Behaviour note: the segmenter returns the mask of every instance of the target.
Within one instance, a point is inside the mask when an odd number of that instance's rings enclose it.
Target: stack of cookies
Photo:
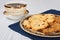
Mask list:
[[[28,14],[28,10],[26,8],[27,4],[17,3],[8,3],[10,4],[6,4],[4,5],[5,9],[4,13],[6,17],[7,16],[9,18],[14,19],[18,19],[23,16],[27,14]]]
[[[46,15],[41,14],[37,14],[35,15],[34,15],[30,17],[29,18],[28,20],[24,20],[23,25],[29,28],[31,27],[33,30],[37,30],[46,28],[49,24],[47,23],[50,23],[54,21],[55,16],[52,14],[44,14]],[[30,25],[30,26],[29,27],[29,25]]]
[[[35,30],[33,31],[41,32],[48,35],[52,35],[51,34],[60,32],[60,16],[59,15],[51,14],[35,14],[37,15],[33,15],[29,17],[27,18],[29,19],[25,19],[23,22],[24,27],[26,27],[28,29]]]

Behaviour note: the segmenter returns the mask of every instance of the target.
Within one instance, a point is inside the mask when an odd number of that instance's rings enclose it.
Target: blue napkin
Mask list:
[[[33,35],[30,34],[21,29],[19,25],[19,22],[12,24],[8,26],[9,28],[16,32],[29,38],[33,40],[60,40],[60,38],[59,37],[55,38],[43,37],[41,37]],[[42,13],[46,13],[59,14],[60,16],[60,11],[55,10],[52,9],[48,10]]]

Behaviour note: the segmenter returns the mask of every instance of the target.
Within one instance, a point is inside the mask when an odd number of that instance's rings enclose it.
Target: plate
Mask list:
[[[44,33],[41,32],[34,31],[30,29],[25,28],[22,24],[23,23],[24,19],[28,18],[29,17],[33,15],[27,16],[23,18],[23,19],[20,21],[20,26],[22,28],[22,30],[24,30],[26,32],[30,34],[31,34],[36,36],[40,36],[40,37],[60,37],[60,34],[59,35],[45,35]],[[33,14],[34,15],[34,14]]]

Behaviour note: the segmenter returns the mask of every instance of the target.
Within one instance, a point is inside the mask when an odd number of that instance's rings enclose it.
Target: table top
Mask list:
[[[4,6],[3,5],[8,2],[12,1],[13,0],[8,1],[10,0],[7,0],[3,1],[5,0],[0,0],[0,40],[25,40],[23,39],[27,40],[31,40],[31,39],[20,34],[8,28],[8,26],[12,24],[18,22],[15,20],[10,20],[6,18],[3,14],[4,10]],[[52,9],[60,10],[60,4],[59,6],[60,0],[22,0],[24,1],[27,3],[27,9],[28,9],[30,13],[29,14],[41,13],[47,10]],[[20,2],[21,0],[16,0]]]

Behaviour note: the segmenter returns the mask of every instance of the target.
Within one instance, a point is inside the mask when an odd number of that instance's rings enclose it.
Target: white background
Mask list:
[[[13,1],[11,0],[0,0],[0,40],[32,40],[30,39],[29,38],[22,35],[16,32],[15,32],[8,28],[8,25],[15,23],[17,21],[9,20],[3,15],[4,7],[3,5],[8,2]],[[50,9],[53,9],[60,10],[60,0],[23,0],[22,1],[26,1],[24,2],[27,3],[27,9],[31,12],[28,14],[31,14],[40,13]],[[19,2],[22,0],[13,0],[14,1],[19,1]]]

